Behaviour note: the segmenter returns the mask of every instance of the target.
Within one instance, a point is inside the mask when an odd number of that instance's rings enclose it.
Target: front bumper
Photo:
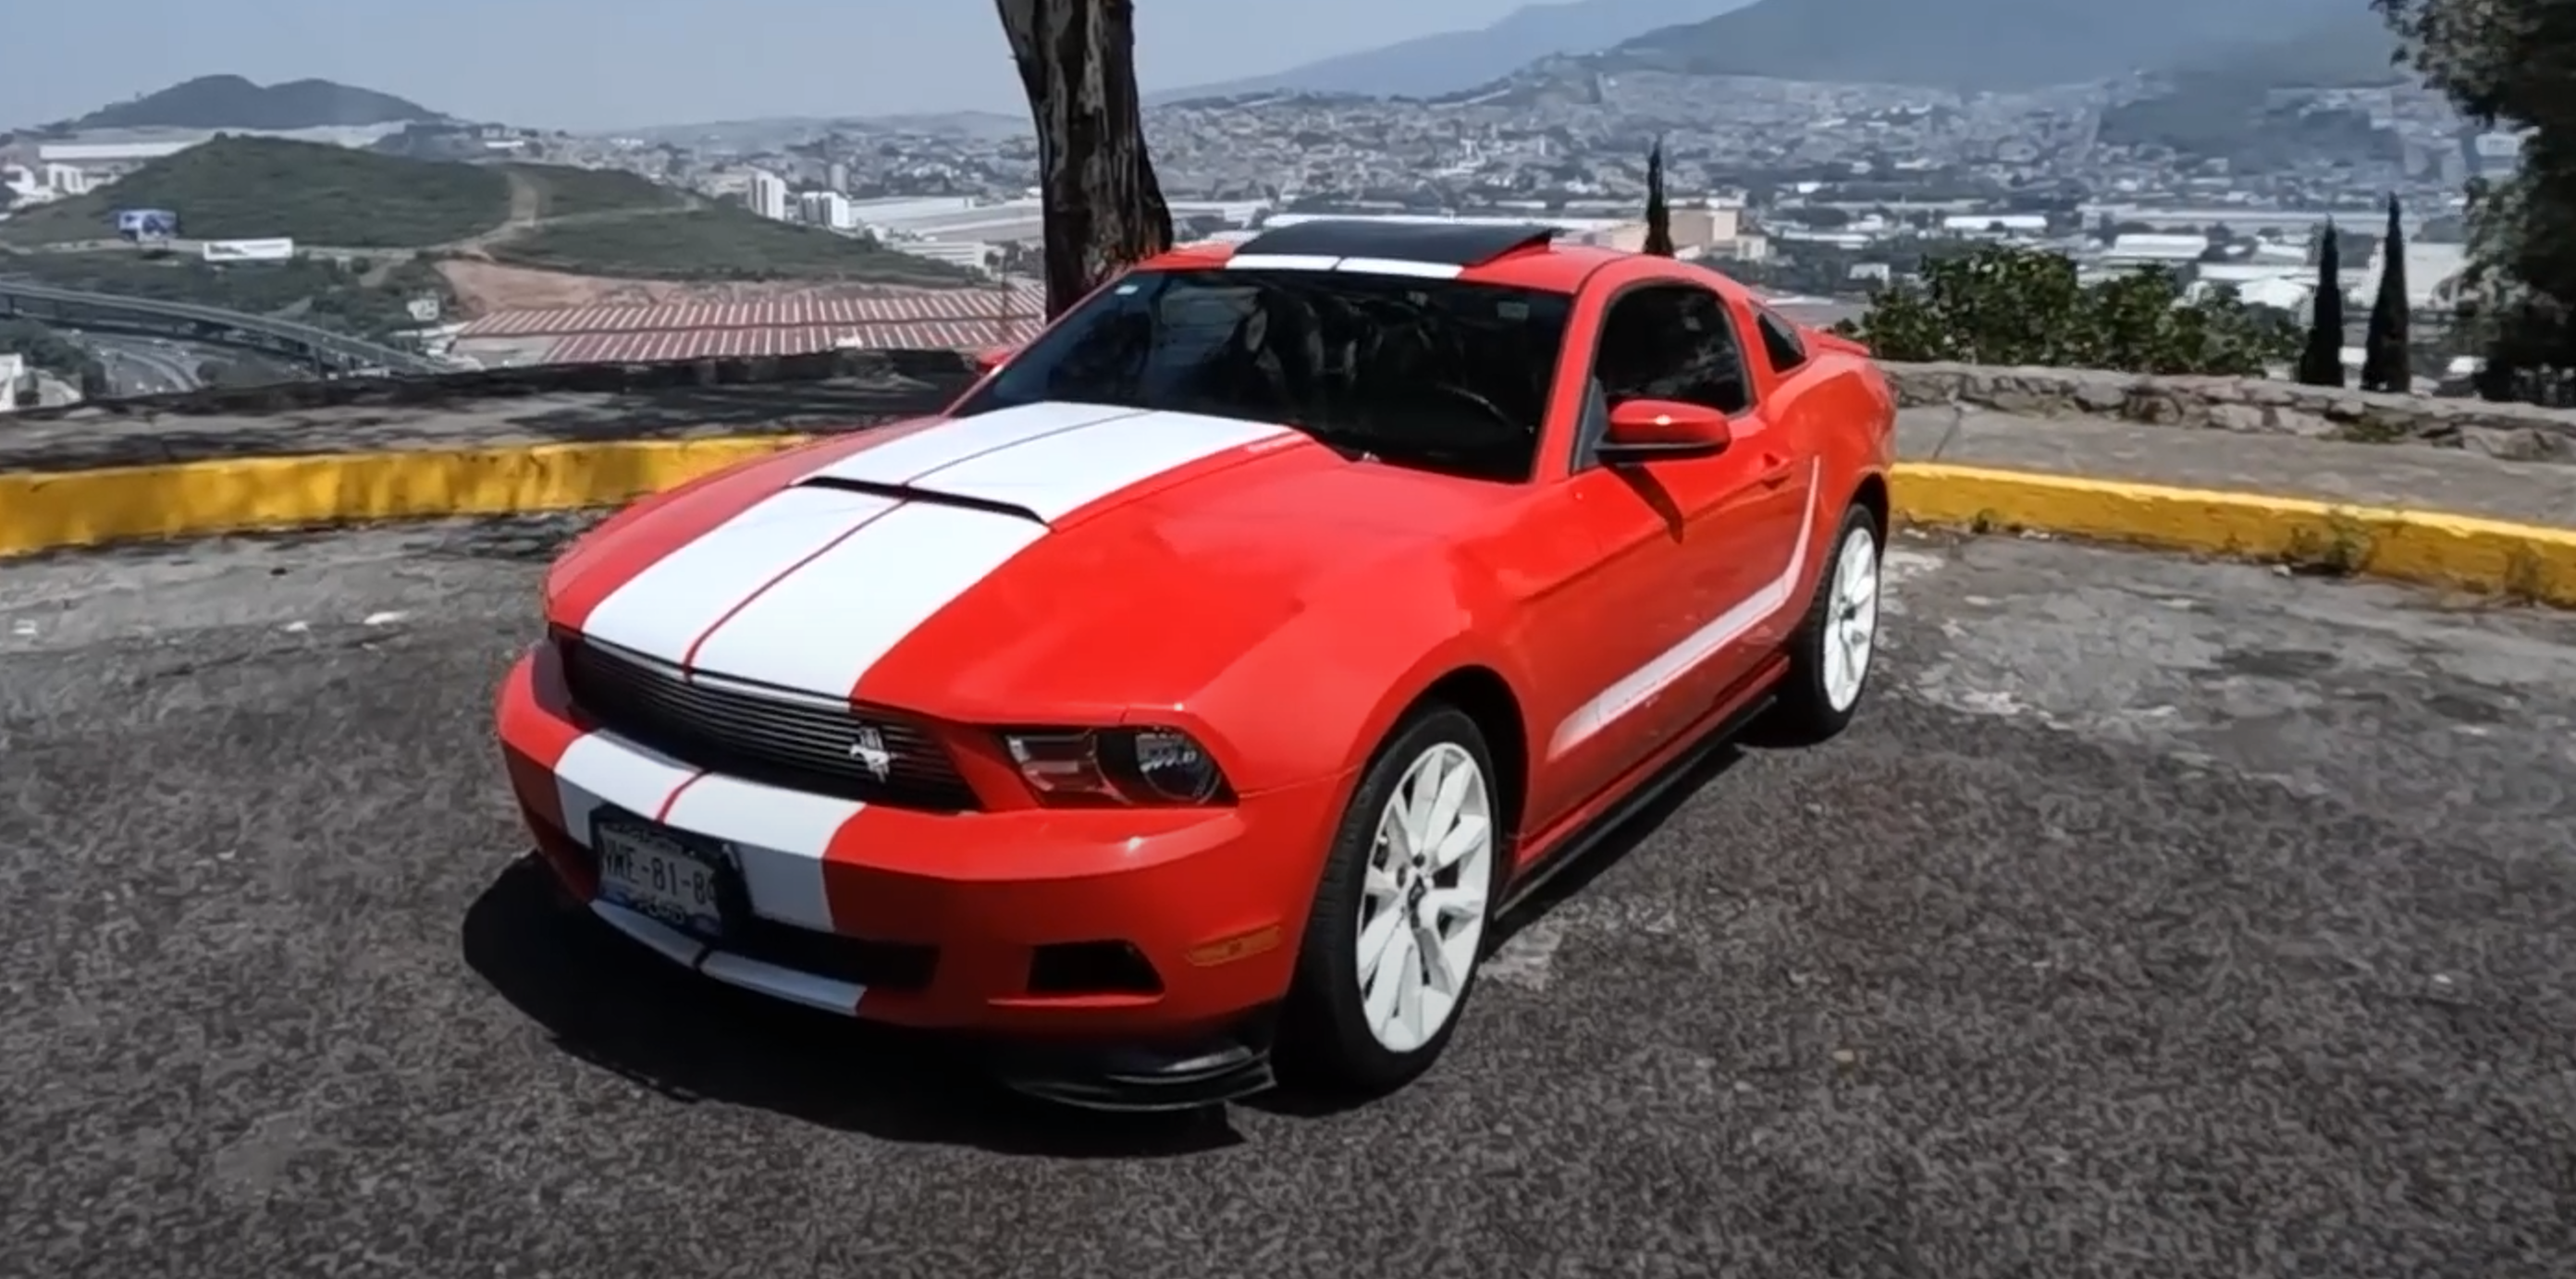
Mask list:
[[[725,983],[845,1016],[995,1039],[1001,1077],[1027,1091],[1074,1103],[1117,1107],[1203,1104],[1267,1087],[1268,1016],[1290,985],[1298,938],[1335,815],[1333,782],[1247,796],[1231,808],[1196,810],[1015,809],[949,815],[861,805],[705,773],[585,725],[569,704],[552,646],[539,646],[512,668],[498,698],[499,735],[509,778],[539,852],[563,885],[609,924],[662,957]],[[590,819],[605,809],[723,843],[737,866],[748,924],[718,947],[653,918],[600,901]]]

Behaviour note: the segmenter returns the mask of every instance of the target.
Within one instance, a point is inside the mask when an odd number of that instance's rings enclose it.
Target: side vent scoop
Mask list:
[[[841,478],[828,475],[815,475],[799,481],[794,487],[827,489],[876,496],[898,501],[940,505],[988,512],[1028,521],[1043,527],[1051,527],[1048,521],[1029,508],[1010,503],[902,485]]]

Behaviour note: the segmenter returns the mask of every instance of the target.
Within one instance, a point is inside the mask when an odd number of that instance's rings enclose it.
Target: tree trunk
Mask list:
[[[1153,170],[1144,138],[1133,61],[1133,0],[996,0],[1032,113],[1038,137],[1048,319],[1061,315],[1115,271],[1172,246],[1172,218]]]

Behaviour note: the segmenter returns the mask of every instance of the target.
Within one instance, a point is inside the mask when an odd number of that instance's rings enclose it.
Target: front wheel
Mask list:
[[[1784,745],[1815,745],[1847,729],[1866,693],[1877,650],[1881,557],[1877,520],[1868,508],[1856,505],[1846,511],[1832,543],[1832,555],[1804,619],[1788,645],[1791,667],[1768,719],[1766,735]]]
[[[1502,807],[1484,737],[1471,717],[1450,706],[1432,706],[1410,716],[1371,761],[1337,829],[1307,924],[1279,1050],[1292,1073],[1329,1091],[1364,1095],[1390,1091],[1426,1071],[1447,1045],[1468,1000],[1500,887]]]

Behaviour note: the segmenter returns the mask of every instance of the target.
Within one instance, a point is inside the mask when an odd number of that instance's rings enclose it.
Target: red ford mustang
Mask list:
[[[1722,276],[1673,260],[1556,244],[1542,227],[1317,221],[1160,256],[1098,291],[935,418],[802,446],[641,501],[580,540],[545,580],[548,635],[509,674],[497,710],[510,778],[545,860],[600,918],[669,961],[770,996],[875,1021],[972,1033],[1010,1084],[1056,1100],[1111,1109],[1198,1106],[1269,1087],[1274,1053],[1325,1086],[1384,1091],[1424,1071],[1455,1032],[1496,914],[1712,743],[1760,721],[1774,734],[1817,741],[1849,722],[1870,669],[1894,423],[1890,392],[1858,346],[1786,321]]]

